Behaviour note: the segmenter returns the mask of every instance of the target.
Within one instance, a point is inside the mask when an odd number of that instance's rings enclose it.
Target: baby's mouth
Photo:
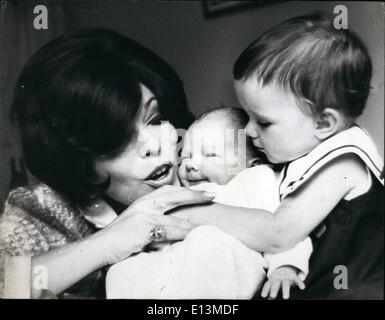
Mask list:
[[[207,179],[202,179],[198,180],[186,180],[190,186],[192,186],[202,183],[207,183],[210,181]]]

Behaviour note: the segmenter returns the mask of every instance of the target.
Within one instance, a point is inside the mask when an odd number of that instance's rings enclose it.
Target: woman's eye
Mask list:
[[[147,123],[150,125],[161,125],[162,121],[165,121],[165,119],[159,114],[155,116]]]

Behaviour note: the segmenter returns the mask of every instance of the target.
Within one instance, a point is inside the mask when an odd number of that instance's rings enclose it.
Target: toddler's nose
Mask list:
[[[247,136],[251,137],[253,139],[259,138],[257,137],[259,136],[257,131],[255,127],[251,121],[249,121],[246,126],[245,129]]]

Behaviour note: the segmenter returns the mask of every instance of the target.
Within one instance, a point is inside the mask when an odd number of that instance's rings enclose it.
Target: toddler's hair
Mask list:
[[[260,36],[243,51],[235,63],[233,69],[233,77],[237,80],[254,76],[264,85],[275,83],[283,89],[288,89],[295,94],[301,104],[309,105],[312,113],[316,115],[326,108],[334,108],[354,119],[362,113],[369,93],[372,70],[372,64],[366,47],[353,31],[342,29],[337,30],[333,24],[333,19],[325,14],[317,13],[310,15],[297,17],[288,20],[272,28]]]

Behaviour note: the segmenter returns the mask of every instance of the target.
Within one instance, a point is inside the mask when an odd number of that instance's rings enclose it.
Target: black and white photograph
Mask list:
[[[152,300],[151,304],[143,308],[143,318],[197,316],[239,315],[242,300],[255,300],[255,306],[265,300],[384,300],[384,6],[382,2],[324,1],[66,1],[1,1],[0,37],[0,299],[31,299]],[[177,305],[178,300],[186,302],[185,308]]]

